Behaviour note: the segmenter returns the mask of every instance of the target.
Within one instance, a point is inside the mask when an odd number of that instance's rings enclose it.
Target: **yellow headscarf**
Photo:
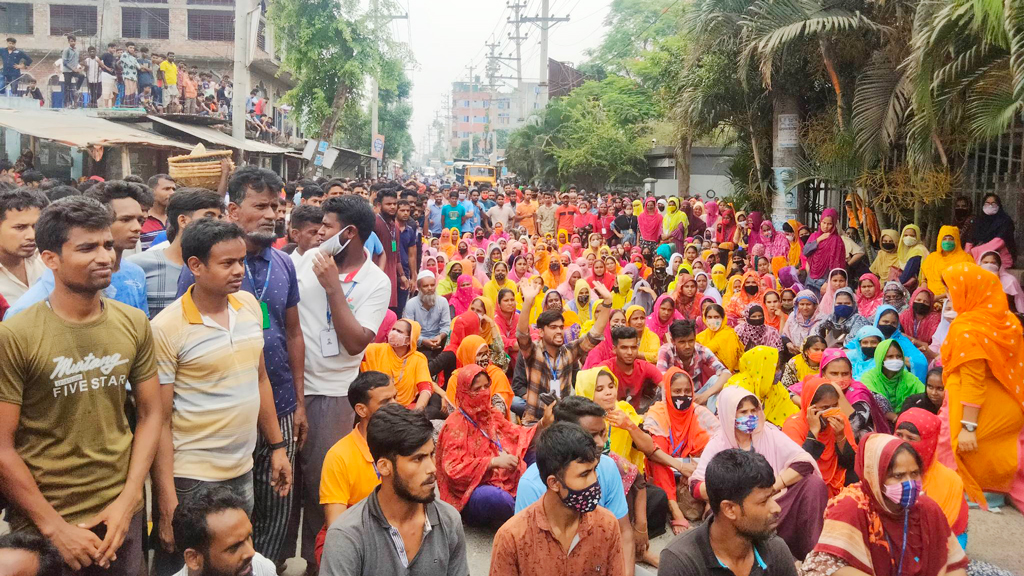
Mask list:
[[[756,346],[742,355],[739,364],[739,372],[735,374],[727,381],[726,386],[739,386],[753,393],[762,404],[766,419],[780,428],[787,418],[799,411],[799,407],[791,400],[788,392],[781,383],[774,380],[779,354],[777,349],[765,346]]]
[[[723,295],[723,305],[728,305],[734,295],[741,291],[742,287],[742,276],[738,275],[734,275],[728,279],[726,292]]]
[[[633,463],[643,472],[645,463],[645,455],[634,446],[630,434],[627,430],[613,426],[608,422],[610,450]],[[598,375],[603,372],[610,376],[617,390],[620,384],[614,374],[606,367],[597,367],[591,369],[579,371],[576,376],[576,384],[575,391],[576,395],[593,400],[595,394]],[[621,400],[616,403],[616,408],[624,412],[634,424],[639,425],[643,419],[628,402]]]
[[[707,328],[699,333],[696,337],[696,342],[710,349],[713,354],[731,371],[736,372],[740,359],[743,354],[744,347],[733,328],[729,327],[723,318],[722,326],[717,332]]]
[[[682,224],[688,229],[688,219],[685,213],[679,209],[680,201],[678,197],[668,197],[666,208],[666,213],[663,219],[663,234],[667,235],[676,230]]]
[[[535,268],[538,273],[542,273],[547,271],[551,256],[547,245],[543,242],[538,242],[535,247],[534,264]]]
[[[627,303],[632,300],[633,295],[632,284],[633,280],[629,275],[621,274],[616,276],[616,280],[618,291],[613,293],[612,305],[613,309],[624,309]]]
[[[574,302],[578,310],[577,314],[579,321],[582,325],[592,321],[594,316],[592,306],[594,293],[590,289],[589,285],[585,279],[581,278],[576,282],[574,289]],[[579,305],[578,298],[583,289],[587,289],[591,297],[585,305]]]
[[[789,265],[798,268],[801,266],[802,247],[799,238],[799,230],[804,227],[799,221],[792,219],[787,221],[787,222],[793,230],[795,240],[790,243],[790,250],[788,256]]]
[[[936,251],[928,255],[922,262],[921,271],[927,288],[937,297],[946,294],[946,288],[941,277],[942,273],[951,266],[960,263],[974,264],[974,260],[962,249],[959,230],[956,226],[947,225],[940,228],[936,243]],[[942,240],[946,236],[952,236],[955,247],[949,254],[943,254],[941,246]]]
[[[653,331],[648,329],[645,324],[639,334],[638,345],[638,349],[643,358],[650,363],[656,363],[661,342],[659,338]],[[626,319],[628,324],[631,317],[634,313],[638,312],[646,319],[647,313],[644,307],[639,305],[631,305],[625,311]]]
[[[924,259],[928,256],[929,252],[924,245],[922,232],[918,226],[914,224],[908,224],[903,229],[897,244],[898,266],[902,269],[906,267],[908,261],[912,258],[918,256],[922,257],[922,265]],[[903,242],[903,236],[908,229],[915,230],[918,241],[913,247],[907,247]],[[919,280],[923,277],[919,273]]]
[[[632,201],[633,213],[634,216],[639,216],[643,210],[643,203],[640,199],[636,199]]]
[[[895,267],[900,269],[899,260],[899,247],[901,243],[901,239],[899,233],[894,229],[883,229],[880,233],[880,242],[885,240],[887,236],[898,248],[894,251],[890,252],[880,249],[874,261],[870,267],[870,271],[876,275],[883,285],[888,280],[890,268]]]
[[[522,297],[515,283],[510,280],[507,276],[502,284],[498,284],[494,277],[494,270],[492,266],[491,278],[483,288],[483,295],[493,302],[497,302],[498,298],[497,296],[501,289],[509,289],[514,292],[518,308],[522,308]]]
[[[728,280],[726,273],[726,267],[721,264],[715,264],[711,270],[711,279],[716,289],[721,293],[727,288]]]

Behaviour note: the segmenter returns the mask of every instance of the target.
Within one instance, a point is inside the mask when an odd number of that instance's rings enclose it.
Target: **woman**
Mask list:
[[[461,262],[456,260],[452,260],[445,265],[443,277],[440,278],[437,284],[436,294],[449,299],[456,290],[458,286],[458,278],[462,275],[463,267]]]
[[[765,320],[765,325],[770,327],[779,332],[781,338],[781,331],[784,327],[787,316],[782,309],[781,295],[778,291],[771,289],[764,292],[763,296]]]
[[[662,294],[655,302],[654,309],[649,318],[647,318],[646,325],[653,335],[661,342],[665,340],[665,336],[671,323],[676,320],[681,320],[682,316],[677,312],[675,304],[670,295],[666,294]]]
[[[774,379],[779,355],[778,349],[770,348],[766,346],[757,346],[744,353],[740,360],[738,372],[732,375],[725,386],[739,386],[753,393],[760,402],[768,422],[781,427],[787,418],[799,410],[790,398],[788,390]]]
[[[818,333],[824,338],[827,347],[842,347],[851,331],[855,320],[860,317],[857,313],[856,301],[853,290],[848,287],[843,287],[836,292],[833,299],[834,303],[831,313],[819,324]],[[862,321],[866,323],[867,319]]]
[[[790,242],[786,235],[776,230],[771,221],[766,219],[760,225],[760,234],[765,250],[765,256],[772,260],[776,258],[782,258],[784,263],[790,252]]]
[[[724,308],[717,304],[709,304],[704,309],[702,317],[706,328],[697,335],[696,342],[708,348],[730,371],[735,372],[739,366],[740,358],[744,352],[743,346],[734,330],[726,324]]]
[[[897,250],[898,261],[897,265],[902,272],[896,280],[907,289],[915,289],[923,279],[922,272],[922,263],[929,254],[922,242],[922,232],[916,224],[908,224],[903,228]]]
[[[863,374],[862,380],[871,392],[883,397],[889,406],[881,406],[886,412],[886,418],[893,424],[897,418],[897,411],[901,408],[908,396],[925,392],[924,383],[907,369],[902,348],[899,343],[893,340],[883,340],[877,347],[875,351],[875,366]]]
[[[623,309],[633,299],[633,287],[634,281],[632,277],[626,274],[621,274],[616,277],[616,283],[613,292],[613,308],[618,309]]]
[[[931,291],[924,287],[920,287],[914,291],[911,300],[911,306],[899,315],[902,332],[919,350],[926,350],[941,320],[941,314],[934,309],[934,297]],[[929,350],[926,355],[930,354]]]
[[[668,266],[667,259],[660,255],[656,255],[653,260],[652,264],[653,272],[648,276],[647,280],[651,285],[653,290],[660,295],[668,292],[669,284],[673,282],[673,277],[667,272]]]
[[[765,309],[759,304],[754,303],[749,305],[744,313],[744,320],[738,324],[735,330],[744,348],[748,351],[757,346],[765,346],[780,349],[782,345],[781,338],[777,330],[765,324]]]
[[[656,211],[656,201],[654,197],[648,197],[644,202],[644,208],[642,213],[638,217],[639,232],[638,245],[641,249],[646,248],[653,252],[657,247],[660,242],[662,230],[663,217]]]
[[[982,214],[975,218],[971,227],[971,234],[966,240],[966,249],[976,248],[989,249],[997,248],[984,248],[986,244],[998,239],[1003,241],[1011,259],[1016,256],[1015,232],[1015,225],[1013,220],[1002,207],[1000,196],[994,193],[987,193],[983,199]]]
[[[517,304],[521,304],[521,296],[518,296],[518,292],[516,284],[509,277],[508,265],[503,261],[499,261],[494,264],[491,271],[491,279],[484,285],[482,294],[493,302],[498,301],[498,294],[501,290],[506,289],[512,290],[517,296]]]
[[[452,231],[446,228],[441,231],[438,249],[441,252],[445,253],[448,258],[451,259],[456,250],[456,246],[452,241]]]
[[[940,506],[928,496],[920,494],[923,465],[920,457],[909,444],[896,437],[885,434],[871,434],[862,439],[857,452],[855,471],[860,481],[845,488],[829,505],[825,512],[825,525],[815,546],[801,566],[804,576],[820,576],[865,574],[872,576],[899,576],[903,574],[919,576],[965,576],[968,559],[948,524]]]
[[[739,292],[734,294],[728,300],[726,307],[726,314],[730,322],[738,322],[743,316],[744,311],[752,304],[758,304],[762,303],[762,288],[759,277],[756,271],[749,271],[742,276],[741,283],[741,288]]]
[[[566,309],[576,314],[577,320],[581,326],[594,320],[592,304],[592,292],[586,280],[582,279],[578,279],[575,284],[575,288],[571,295],[571,298],[565,300],[565,305]]]
[[[880,233],[880,249],[870,267],[870,272],[880,279],[889,280],[897,279],[902,273],[902,269],[899,264],[898,246],[899,242],[899,233],[893,229],[883,229]]]
[[[583,256],[583,248],[582,239],[579,234],[572,234],[567,248],[573,260],[574,260]]]
[[[727,449],[751,450],[763,456],[771,466],[776,478],[775,488],[781,493],[775,498],[782,511],[778,515],[777,533],[785,541],[794,557],[803,558],[813,547],[821,532],[823,515],[828,499],[828,490],[813,458],[779,429],[765,424],[765,415],[757,398],[747,390],[736,386],[728,386],[721,391],[718,402],[718,414],[721,427],[708,443],[690,480],[691,490],[703,500],[707,500],[707,488],[704,483],[707,466],[716,454]]]
[[[985,251],[978,258],[978,264],[982,268],[997,275],[1001,282],[1004,292],[1008,299],[1009,307],[1012,312],[1024,313],[1024,291],[1016,277],[1009,273],[1003,263],[1003,256],[997,251]]]
[[[584,278],[583,270],[576,264],[570,264],[566,270],[566,277],[565,282],[557,286],[557,290],[565,301],[570,301],[574,298],[575,292],[575,287],[578,280]]]
[[[680,199],[674,196],[670,196],[667,201],[666,212],[662,224],[662,242],[671,242],[673,233],[681,232],[681,236],[685,239],[689,222],[687,216],[680,208]]]
[[[518,323],[519,313],[517,309],[517,292],[507,288],[499,291],[497,295],[498,308],[494,318],[497,331],[497,336],[501,338],[504,350],[509,358],[509,365],[514,367],[518,356],[519,348],[515,332]]]
[[[720,213],[717,201],[711,200],[705,204],[706,214],[705,220],[708,230],[717,231],[717,224],[719,223]]]
[[[459,410],[448,416],[438,438],[436,460],[439,464],[437,471],[437,481],[440,498],[460,511],[466,524],[496,528],[513,516],[515,508],[515,495],[519,480],[527,467],[524,457],[539,426],[525,427],[513,424],[491,405],[490,396],[491,381],[484,369],[472,363],[459,370],[457,401]]]
[[[699,307],[699,303],[705,297],[709,297],[717,303],[721,304],[722,296],[715,286],[713,281],[710,275],[704,272],[699,272],[692,278],[697,289],[694,298]],[[680,301],[679,294],[677,294],[677,310],[679,310],[679,303]],[[695,319],[699,317],[699,309],[696,316],[691,316],[690,319]],[[681,287],[686,286],[685,282]],[[684,309],[686,303],[684,299]]]
[[[458,277],[455,291],[451,295],[449,302],[452,308],[452,316],[458,316],[466,312],[473,300],[473,278],[469,275],[463,274]]]
[[[527,256],[533,256],[531,255],[522,255],[514,258],[509,272],[508,279],[513,283],[517,284],[528,276],[528,272],[529,268]]]
[[[860,315],[866,318],[873,318],[876,310],[883,302],[884,297],[879,280],[873,273],[866,273],[861,276],[858,283],[856,298],[858,310]]]
[[[841,392],[832,382],[822,377],[811,377],[804,383],[801,395],[802,401],[800,411],[787,419],[782,428],[784,433],[811,455],[815,459],[824,481],[828,487],[829,498],[836,496],[844,486],[857,481],[853,472],[856,455],[854,435],[850,424],[840,407]]]
[[[587,282],[592,289],[595,283],[600,283],[602,284],[611,291],[614,287],[615,283],[615,274],[607,271],[606,265],[603,259],[596,259],[593,266],[591,273],[586,279]]]
[[[889,281],[884,285],[883,292],[883,305],[887,305],[893,308],[899,313],[906,309],[909,304],[909,294],[901,283],[897,281]]]
[[[849,276],[844,268],[837,268],[832,270],[828,274],[828,279],[820,298],[818,311],[819,315],[824,316],[832,314],[834,304],[835,294],[839,289],[847,287],[849,283]]]
[[[491,362],[490,358],[492,353],[490,344],[482,337],[477,335],[471,335],[466,337],[459,346],[456,355],[456,370],[448,379],[446,390],[446,399],[457,408],[458,404],[458,374],[467,366],[474,364],[484,369],[490,379],[491,405],[506,417],[511,415],[510,408],[514,393],[508,380],[500,368]]]
[[[900,331],[899,317],[894,308],[884,305],[876,311],[874,323],[886,339],[891,339],[898,343],[903,354],[909,361],[909,371],[922,382],[925,378],[928,366],[928,361],[924,354]],[[900,406],[895,406],[896,410]]]
[[[835,384],[844,395],[845,403],[841,400],[840,405],[852,428],[856,442],[865,434],[871,432],[890,433],[891,427],[876,397],[865,385],[852,377],[852,363],[843,350],[829,349],[825,353],[821,362],[820,376]]]
[[[476,314],[480,319],[480,335],[488,343],[491,353],[490,362],[496,365],[502,370],[506,370],[509,365],[509,357],[504,351],[504,344],[495,321],[496,312],[493,301],[483,295],[474,298],[468,310]]]
[[[788,339],[787,346],[789,353],[795,355],[800,353],[800,349],[805,339],[809,336],[817,333],[817,328],[820,321],[817,315],[818,299],[811,290],[800,290],[795,299],[795,308],[788,318],[781,334],[784,338]]]
[[[942,274],[956,317],[952,322],[941,352],[946,388],[952,446],[958,470],[970,499],[985,508],[986,502],[982,491],[1008,493],[1018,509],[1024,509],[1024,475],[1018,474],[1021,436],[1024,425],[1024,396],[1020,384],[1024,366],[1024,343],[1020,321],[1009,311],[998,277],[973,264],[957,264]]]
[[[720,246],[722,243],[733,242],[738,228],[734,210],[730,206],[721,210],[721,213],[715,226],[715,240]]]
[[[684,371],[677,367],[672,367],[665,374],[662,381],[663,399],[652,405],[644,418],[644,427],[651,435],[657,448],[649,464],[651,480],[668,494],[672,530],[677,534],[686,529],[691,521],[695,522],[702,519],[705,505],[694,498],[689,489],[689,479],[696,467],[696,461],[713,435],[719,432],[719,422],[707,408],[693,402],[694,388],[692,378]]]
[[[819,230],[810,236],[808,242],[804,245],[803,254],[807,260],[807,269],[808,273],[807,286],[815,290],[820,289],[827,279],[826,274],[833,269],[846,267],[846,252],[844,243],[837,229],[839,220],[837,211],[832,208],[828,208],[823,211],[819,224]]]
[[[846,356],[851,361],[852,375],[855,380],[860,380],[863,374],[875,366],[874,353],[879,343],[885,339],[882,333],[872,324],[861,328],[846,342]]]
[[[803,239],[800,232],[806,228],[798,221],[794,219],[786,221],[783,225],[783,232],[790,243],[790,249],[787,258],[788,265],[797,268],[801,268],[803,261]]]
[[[651,322],[647,318],[646,312],[642,306],[631,305],[626,310],[627,325],[634,328],[637,333],[638,351],[639,357],[652,364],[657,363],[658,351],[665,337],[659,337],[654,330],[644,324]]]
[[[940,228],[937,240],[937,251],[928,255],[922,263],[922,275],[924,279],[924,286],[930,289],[936,298],[945,296],[946,288],[941,279],[943,272],[955,264],[964,263],[974,264],[974,260],[961,247],[959,229],[954,226],[947,225]]]
[[[783,386],[793,391],[794,387],[806,378],[817,374],[820,370],[820,365],[826,346],[823,338],[817,335],[812,335],[805,339],[799,352],[787,361],[780,381]],[[792,393],[799,395],[798,391]]]
[[[488,277],[492,275],[494,265],[500,262],[503,262],[503,256],[501,246],[496,242],[490,242],[487,248],[486,254],[487,254],[485,263],[484,272]]]
[[[920,408],[912,408],[901,414],[897,421],[894,435],[911,445],[922,459],[922,491],[940,506],[953,533],[963,548],[967,543],[968,505],[964,495],[963,481],[957,473],[940,462],[937,457],[937,449],[940,435],[941,421],[938,416]]]
[[[682,319],[694,320],[700,316],[700,299],[697,295],[703,296],[700,291],[698,281],[687,273],[683,272],[677,279],[677,289],[673,298],[676,310]],[[708,286],[705,291],[709,289],[713,290],[713,286]]]

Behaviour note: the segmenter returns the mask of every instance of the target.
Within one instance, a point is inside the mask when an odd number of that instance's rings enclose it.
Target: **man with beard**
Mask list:
[[[245,233],[246,256],[242,263],[244,275],[241,289],[255,296],[261,310],[266,370],[272,387],[278,422],[288,458],[294,471],[295,452],[304,444],[308,429],[304,398],[304,370],[305,344],[299,321],[299,289],[295,268],[290,256],[270,245],[277,239],[276,226],[283,182],[273,171],[253,166],[246,166],[234,171],[228,182],[229,203],[226,220],[237,224]],[[284,537],[292,505],[292,492],[280,496],[271,484],[272,474],[271,458],[274,448],[261,433],[254,452],[253,484],[255,503],[252,516],[254,528],[254,545],[258,551],[276,562],[284,562]],[[196,280],[187,265],[179,276],[177,297],[181,297]]]
[[[176,509],[173,520],[174,539],[185,558],[185,566],[173,576],[277,576],[275,564],[255,551],[252,543],[253,527],[246,512],[244,499],[225,485],[203,490],[185,499]]]
[[[775,534],[781,508],[775,500],[775,476],[768,461],[760,454],[739,449],[727,449],[715,455],[707,467],[706,480],[709,502],[713,515],[702,526],[681,534],[661,552],[659,573],[668,576],[703,576],[737,574],[756,576],[797,576],[795,560],[784,541]]]
[[[429,360],[438,354],[443,347],[451,328],[450,308],[447,301],[442,300],[439,306],[437,300],[435,274],[427,270],[422,270],[417,277],[416,284],[419,294],[408,301],[402,318],[419,322],[421,329],[420,336],[417,344],[418,348]]]
[[[320,574],[327,576],[357,576],[367,574],[392,574],[469,576],[464,529],[460,515],[453,506],[435,499],[436,467],[434,459],[435,446],[432,423],[423,413],[392,403],[377,410],[369,420],[366,441],[381,483],[370,495],[338,517],[328,530],[322,558]]]
[[[408,280],[401,265],[399,227],[397,220],[398,200],[397,193],[390,189],[379,190],[374,201],[377,211],[374,231],[384,246],[384,259],[382,269],[391,282],[390,299],[389,307],[396,315],[401,313],[399,293],[408,290]]]

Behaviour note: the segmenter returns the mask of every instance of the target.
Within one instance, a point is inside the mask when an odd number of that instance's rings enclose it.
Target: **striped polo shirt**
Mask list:
[[[229,296],[229,328],[225,328],[199,312],[191,296],[194,286],[155,317],[152,322],[156,345],[157,367],[160,384],[174,386],[171,427],[174,450],[174,476],[207,481],[222,481],[236,478],[248,472],[253,466],[252,454],[257,440],[257,423],[260,404],[259,381],[259,363],[264,344],[261,307],[250,293],[241,291]]]

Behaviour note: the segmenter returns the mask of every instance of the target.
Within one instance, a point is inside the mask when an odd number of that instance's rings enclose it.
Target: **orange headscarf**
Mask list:
[[[824,445],[824,449],[817,461],[823,479],[828,486],[830,498],[838,494],[843,489],[847,471],[839,465],[836,449],[836,434],[830,425],[824,424],[815,438]],[[841,398],[844,393],[828,380],[819,376],[811,376],[804,381],[801,396],[801,411],[790,416],[783,425],[783,432],[799,445],[803,444],[809,432],[809,427],[807,421],[807,414],[814,396],[818,389],[824,385],[832,386]],[[844,424],[844,434],[849,445],[856,450],[856,444],[853,432],[849,422],[845,416],[841,414]]]
[[[676,374],[683,373],[693,382],[688,373],[677,367],[672,367],[664,374],[662,384],[664,399],[652,405],[647,414],[658,427],[650,430],[651,435],[659,435],[669,438],[671,457],[682,458],[699,455],[710,440],[709,434],[700,426],[695,411],[695,405],[691,403],[690,407],[685,410],[678,410],[672,401],[671,388],[671,382]]]
[[[742,276],[739,288],[732,296],[726,306],[726,314],[731,319],[740,319],[744,317],[744,311],[750,304],[755,303],[761,304],[763,300],[763,294],[764,290],[760,277],[756,271],[748,271]],[[752,296],[746,293],[744,287],[748,279],[752,279],[756,284],[758,290],[756,294]]]
[[[470,335],[463,339],[456,352],[457,370],[449,378],[446,393],[448,400],[457,407],[459,396],[457,392],[460,374],[463,367],[472,365],[480,368],[476,363],[476,356],[481,347],[488,347],[487,342],[479,335]],[[490,396],[499,395],[504,400],[506,407],[506,419],[513,399],[514,393],[506,376],[498,366],[489,363],[485,370],[491,380]]]

